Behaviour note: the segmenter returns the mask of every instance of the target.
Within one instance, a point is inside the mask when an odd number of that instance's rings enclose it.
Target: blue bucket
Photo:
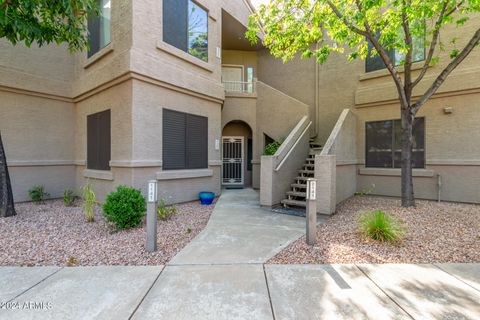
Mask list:
[[[215,193],[211,192],[200,192],[199,195],[200,201],[202,205],[211,205],[215,197]]]

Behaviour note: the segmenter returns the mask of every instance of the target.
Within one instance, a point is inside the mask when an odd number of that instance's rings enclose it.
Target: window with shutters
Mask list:
[[[98,5],[100,13],[99,15],[93,15],[89,17],[88,22],[88,32],[89,48],[87,56],[90,57],[106,46],[111,42],[111,29],[110,25],[111,15],[111,0],[97,0]]]
[[[102,112],[97,113],[87,116],[87,168],[97,170],[110,170],[111,150],[111,114],[110,109]]]
[[[190,0],[163,0],[163,41],[200,59],[208,62],[208,12],[194,2]]]
[[[366,167],[385,168],[401,168],[401,120],[387,120],[385,121],[366,122]],[[414,140],[412,158],[414,168],[425,168],[425,118],[416,118],[413,127],[413,134]]]
[[[208,168],[208,118],[201,116],[185,113],[167,109],[163,109],[163,170],[194,169]]]

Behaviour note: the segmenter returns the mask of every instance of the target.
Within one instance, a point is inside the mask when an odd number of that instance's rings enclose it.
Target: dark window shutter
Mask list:
[[[98,166],[97,147],[97,138],[98,134],[97,131],[98,127],[97,122],[97,118],[96,114],[91,115],[87,116],[87,169],[94,169]]]
[[[99,51],[100,47],[100,17],[94,14],[93,14],[89,16],[88,21],[88,36],[89,46],[90,46],[86,57],[90,57],[94,54]]]
[[[186,52],[188,51],[188,0],[163,0],[163,41],[180,49]]]
[[[163,109],[163,170],[182,169],[186,168],[186,147],[185,149],[186,141],[186,114],[166,109]]]
[[[200,116],[195,115],[187,114],[187,127],[186,135],[187,147],[187,168],[191,169],[208,168],[208,118]]]
[[[99,166],[99,170],[110,170],[111,150],[111,114],[110,110],[98,113],[98,125],[99,123],[98,130],[99,135],[98,138],[98,143],[99,151],[98,149]]]
[[[111,150],[111,114],[109,110],[87,116],[87,169],[104,170],[110,170]]]

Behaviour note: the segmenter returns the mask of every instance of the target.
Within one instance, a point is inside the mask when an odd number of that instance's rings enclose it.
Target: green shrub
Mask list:
[[[94,191],[92,187],[88,182],[82,189],[82,205],[84,213],[85,218],[87,222],[93,222],[94,220],[94,210],[96,201],[96,197]]]
[[[65,206],[70,207],[74,205],[76,199],[76,195],[74,194],[73,190],[67,188],[67,189],[64,190],[63,197],[63,201],[65,205]]]
[[[123,229],[135,227],[141,223],[146,211],[146,203],[145,199],[142,195],[140,190],[125,186],[119,186],[115,191],[110,193],[107,197],[104,205],[103,206],[103,213],[107,220],[115,224],[117,228]]]
[[[160,199],[158,202],[157,209],[157,215],[160,220],[167,220],[169,217],[177,212],[177,208],[173,205],[171,206],[167,206],[164,199]]]
[[[33,202],[40,203],[44,202],[45,198],[49,197],[50,195],[44,191],[44,186],[40,185],[39,185],[31,188],[28,192],[30,197]]]
[[[360,228],[363,234],[371,239],[383,242],[396,242],[402,239],[405,233],[405,230],[401,222],[392,215],[384,212],[380,210],[377,210],[372,212],[368,212],[361,215],[360,220]]]
[[[282,141],[275,141],[265,146],[263,153],[263,155],[271,156],[274,155],[281,145],[282,143]]]

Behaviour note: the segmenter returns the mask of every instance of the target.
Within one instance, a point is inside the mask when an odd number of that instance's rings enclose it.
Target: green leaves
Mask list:
[[[271,0],[269,4],[262,5],[256,13],[250,17],[247,36],[254,44],[258,41],[257,34],[263,30],[264,34],[263,44],[270,49],[271,54],[286,61],[293,58],[299,52],[303,58],[316,57],[320,63],[325,62],[332,53],[342,53],[347,50],[346,56],[349,61],[359,58],[365,58],[368,54],[368,45],[367,34],[376,36],[381,46],[387,51],[393,50],[406,57],[409,52],[415,57],[419,44],[426,48],[431,42],[430,38],[436,29],[441,29],[448,24],[454,24],[460,26],[468,23],[470,14],[480,12],[480,0],[465,1],[461,0],[412,0],[408,1],[394,0]],[[406,25],[414,43],[408,43],[404,30]],[[371,51],[374,55],[378,54],[375,49]]]
[[[95,0],[79,0],[63,1],[41,0],[0,0],[0,38],[5,38],[14,45],[23,41],[28,48],[33,42],[41,46],[51,43],[66,43],[71,51],[75,51],[82,50],[88,47],[88,40],[86,28],[87,18],[89,14],[98,14],[98,8]]]

